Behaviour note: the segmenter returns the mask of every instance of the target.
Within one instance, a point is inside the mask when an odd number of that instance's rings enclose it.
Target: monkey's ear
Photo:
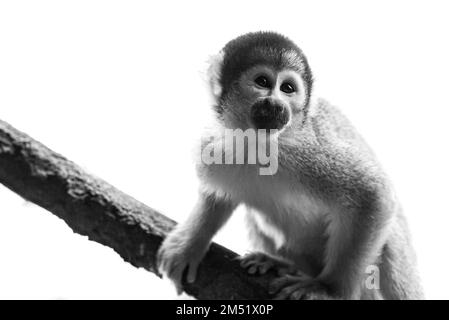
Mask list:
[[[222,92],[222,87],[220,82],[222,66],[224,57],[224,52],[222,51],[215,55],[210,57],[209,62],[209,66],[207,72],[207,76],[212,96],[214,100],[218,103]]]

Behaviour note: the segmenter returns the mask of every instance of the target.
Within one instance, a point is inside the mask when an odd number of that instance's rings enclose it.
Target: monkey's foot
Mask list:
[[[313,278],[299,271],[293,274],[286,274],[272,281],[270,285],[270,294],[275,294],[274,300],[284,300],[288,299],[293,300],[327,300],[331,299],[323,285]]]
[[[287,261],[275,258],[261,252],[254,252],[246,255],[240,258],[240,265],[247,270],[249,274],[264,274],[270,270],[275,270],[280,275],[288,273],[293,272],[294,268],[293,264]]]

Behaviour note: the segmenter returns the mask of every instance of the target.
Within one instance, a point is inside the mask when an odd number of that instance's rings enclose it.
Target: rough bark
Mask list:
[[[104,181],[87,173],[75,164],[4,122],[0,120],[0,182],[10,189],[24,198],[46,209],[65,221],[75,232],[86,236],[90,239],[112,248],[126,261],[137,267],[142,267],[155,273],[155,256],[161,241],[174,226],[175,222],[120,191]],[[235,259],[235,253],[217,244],[213,244],[200,267],[198,279],[195,284],[185,286],[186,292],[198,299],[268,299],[267,284],[272,278],[272,274],[261,277],[247,275]]]

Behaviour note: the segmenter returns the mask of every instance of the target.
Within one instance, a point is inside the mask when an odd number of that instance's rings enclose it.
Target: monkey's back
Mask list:
[[[409,228],[401,207],[395,195],[394,196],[396,205],[389,230],[385,243],[382,247],[377,263],[380,268],[380,280],[382,297],[385,299],[423,299],[424,295],[417,269],[415,252],[412,246]],[[350,146],[350,150],[364,157],[365,162],[368,155],[371,166],[376,166],[376,170],[384,179],[388,180],[374,153],[363,138],[349,120],[339,109],[323,99],[318,99],[314,107],[313,114],[310,118],[310,123],[319,141],[324,145],[331,144],[335,144],[339,145],[346,144]],[[389,188],[394,193],[390,182],[388,181]]]
[[[312,107],[310,120],[313,128],[318,138],[322,143],[329,142],[334,143],[336,142],[350,144],[353,148],[360,149],[361,154],[366,152],[377,161],[374,153],[367,143],[347,117],[343,114],[339,108],[333,105],[326,100],[321,98],[318,98]]]

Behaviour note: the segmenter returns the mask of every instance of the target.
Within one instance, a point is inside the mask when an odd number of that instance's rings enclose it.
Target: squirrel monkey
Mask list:
[[[178,225],[162,244],[158,254],[159,270],[175,282],[178,292],[182,292],[182,277],[185,272],[188,282],[194,282],[198,267],[215,233],[223,226],[237,206],[241,204],[247,207],[247,223],[254,252],[241,258],[241,266],[253,274],[274,269],[278,275],[269,288],[277,299],[422,299],[423,295],[416,267],[415,258],[406,222],[391,185],[371,150],[346,118],[338,109],[327,102],[312,95],[313,77],[307,60],[301,49],[288,38],[273,32],[257,32],[243,35],[227,43],[211,64],[209,75],[217,123],[214,139],[204,139],[202,148],[213,148],[222,143],[226,130],[266,130],[268,143],[276,145],[277,168],[273,174],[260,174],[261,163],[239,163],[207,163],[199,161],[197,168],[201,183],[198,202],[186,222]],[[378,270],[378,286],[367,286],[366,281],[368,270]]]

